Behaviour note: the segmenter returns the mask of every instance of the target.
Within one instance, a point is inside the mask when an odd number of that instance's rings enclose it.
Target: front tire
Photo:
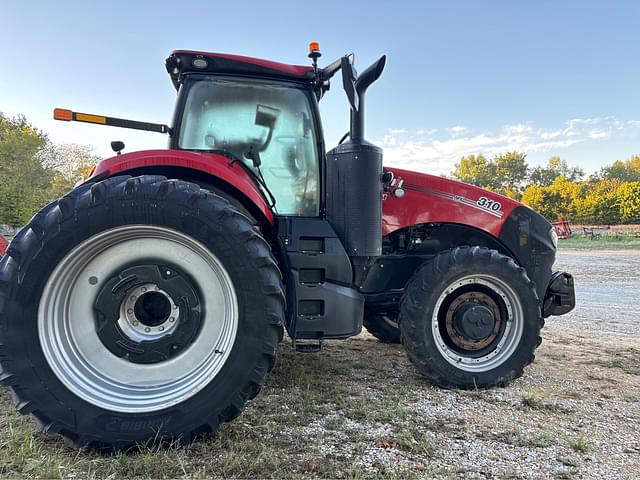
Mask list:
[[[153,176],[113,178],[79,188],[41,210],[15,238],[0,265],[0,380],[11,389],[14,402],[20,413],[32,413],[43,431],[61,433],[75,446],[117,450],[138,443],[153,443],[177,439],[186,444],[198,435],[216,431],[220,423],[237,417],[247,400],[256,395],[274,363],[284,315],[284,297],[280,273],[267,243],[248,219],[225,200],[190,183]]]
[[[395,344],[400,343],[400,331],[398,323],[398,310],[390,310],[388,311],[381,311],[365,312],[363,323],[368,332],[378,339],[381,343],[390,343]]]
[[[541,342],[539,334],[543,321],[535,288],[525,271],[510,258],[495,251],[479,247],[459,247],[439,254],[431,261],[418,269],[409,282],[401,303],[400,324],[402,342],[406,347],[410,360],[429,381],[442,387],[467,389],[503,386],[523,374],[524,367],[533,361],[535,349]]]

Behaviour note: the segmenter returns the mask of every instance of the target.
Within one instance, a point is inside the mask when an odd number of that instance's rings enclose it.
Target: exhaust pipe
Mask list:
[[[383,56],[358,76],[348,56],[344,56],[341,63],[343,86],[351,107],[350,138],[327,153],[327,199],[326,203],[327,219],[343,242],[348,255],[352,258],[355,272],[355,283],[357,283],[370,257],[382,256],[382,149],[366,141],[364,137],[364,118],[365,94],[369,86],[381,76],[387,57]]]
[[[348,98],[351,108],[350,137],[351,141],[356,142],[364,140],[364,114],[365,110],[364,105],[364,99],[366,91],[371,84],[379,78],[384,69],[386,61],[386,56],[381,57],[358,76],[352,64],[349,56],[343,56],[341,64],[343,86]]]

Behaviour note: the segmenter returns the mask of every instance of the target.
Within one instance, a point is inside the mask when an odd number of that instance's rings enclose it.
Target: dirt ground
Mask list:
[[[202,440],[187,448],[143,449],[140,453],[107,457],[72,451],[60,439],[37,433],[31,420],[15,413],[6,390],[0,392],[0,477],[90,478],[265,477],[287,478],[303,476],[338,478],[639,478],[640,474],[640,324],[636,303],[640,298],[640,251],[561,251],[558,266],[575,274],[578,300],[576,312],[549,321],[535,363],[525,370],[525,376],[506,388],[468,392],[440,389],[426,384],[408,362],[401,346],[383,345],[366,333],[346,342],[329,342],[322,354],[294,354],[285,341],[278,364],[261,393],[237,420],[224,426],[214,438]]]

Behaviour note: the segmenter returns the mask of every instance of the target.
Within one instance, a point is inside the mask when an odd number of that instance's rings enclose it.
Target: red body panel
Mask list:
[[[213,58],[218,57],[247,63],[278,71],[288,75],[303,77],[313,69],[309,66],[292,65],[255,58],[229,54],[208,52],[185,50],[177,50],[171,53],[176,54],[185,53],[195,55],[200,55]]]
[[[467,225],[484,231],[497,238],[510,213],[521,204],[517,201],[472,185],[441,177],[393,168],[386,168],[394,173],[396,180],[404,180],[403,188],[406,193],[401,199],[389,194],[383,203],[383,218],[382,232],[385,236],[396,230],[416,224],[447,222]]]
[[[8,241],[0,234],[0,257],[4,255],[7,249],[8,245]]]
[[[390,194],[386,195],[383,205],[382,234],[387,235],[396,230],[418,224],[433,223],[454,223],[467,225],[484,231],[497,238],[507,217],[520,203],[509,198],[477,187],[450,179],[393,168],[387,168],[395,174],[396,181],[403,180],[404,197],[397,198]],[[134,169],[156,166],[167,166],[187,168],[204,172],[225,181],[244,194],[259,209],[270,224],[274,225],[275,221],[273,213],[253,180],[243,168],[236,164],[232,164],[228,158],[217,154],[201,153],[178,150],[149,150],[124,154],[106,159],[99,163],[92,176],[105,175],[111,176]]]
[[[145,167],[160,166],[182,167],[197,170],[212,175],[231,185],[247,197],[262,213],[269,223],[274,224],[275,220],[272,212],[251,176],[239,164],[232,164],[229,158],[217,154],[192,152],[180,150],[145,150],[118,155],[104,160],[99,163],[92,177],[99,175],[113,176],[126,171]]]

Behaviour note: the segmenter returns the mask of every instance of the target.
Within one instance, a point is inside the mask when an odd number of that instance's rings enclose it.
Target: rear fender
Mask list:
[[[275,220],[273,212],[252,177],[241,166],[222,155],[169,149],[170,150],[150,150],[133,152],[115,156],[104,160],[99,163],[91,176],[87,181],[98,180],[121,174],[158,174],[212,185],[226,192],[235,198],[256,218],[261,220],[270,226],[274,228]]]

